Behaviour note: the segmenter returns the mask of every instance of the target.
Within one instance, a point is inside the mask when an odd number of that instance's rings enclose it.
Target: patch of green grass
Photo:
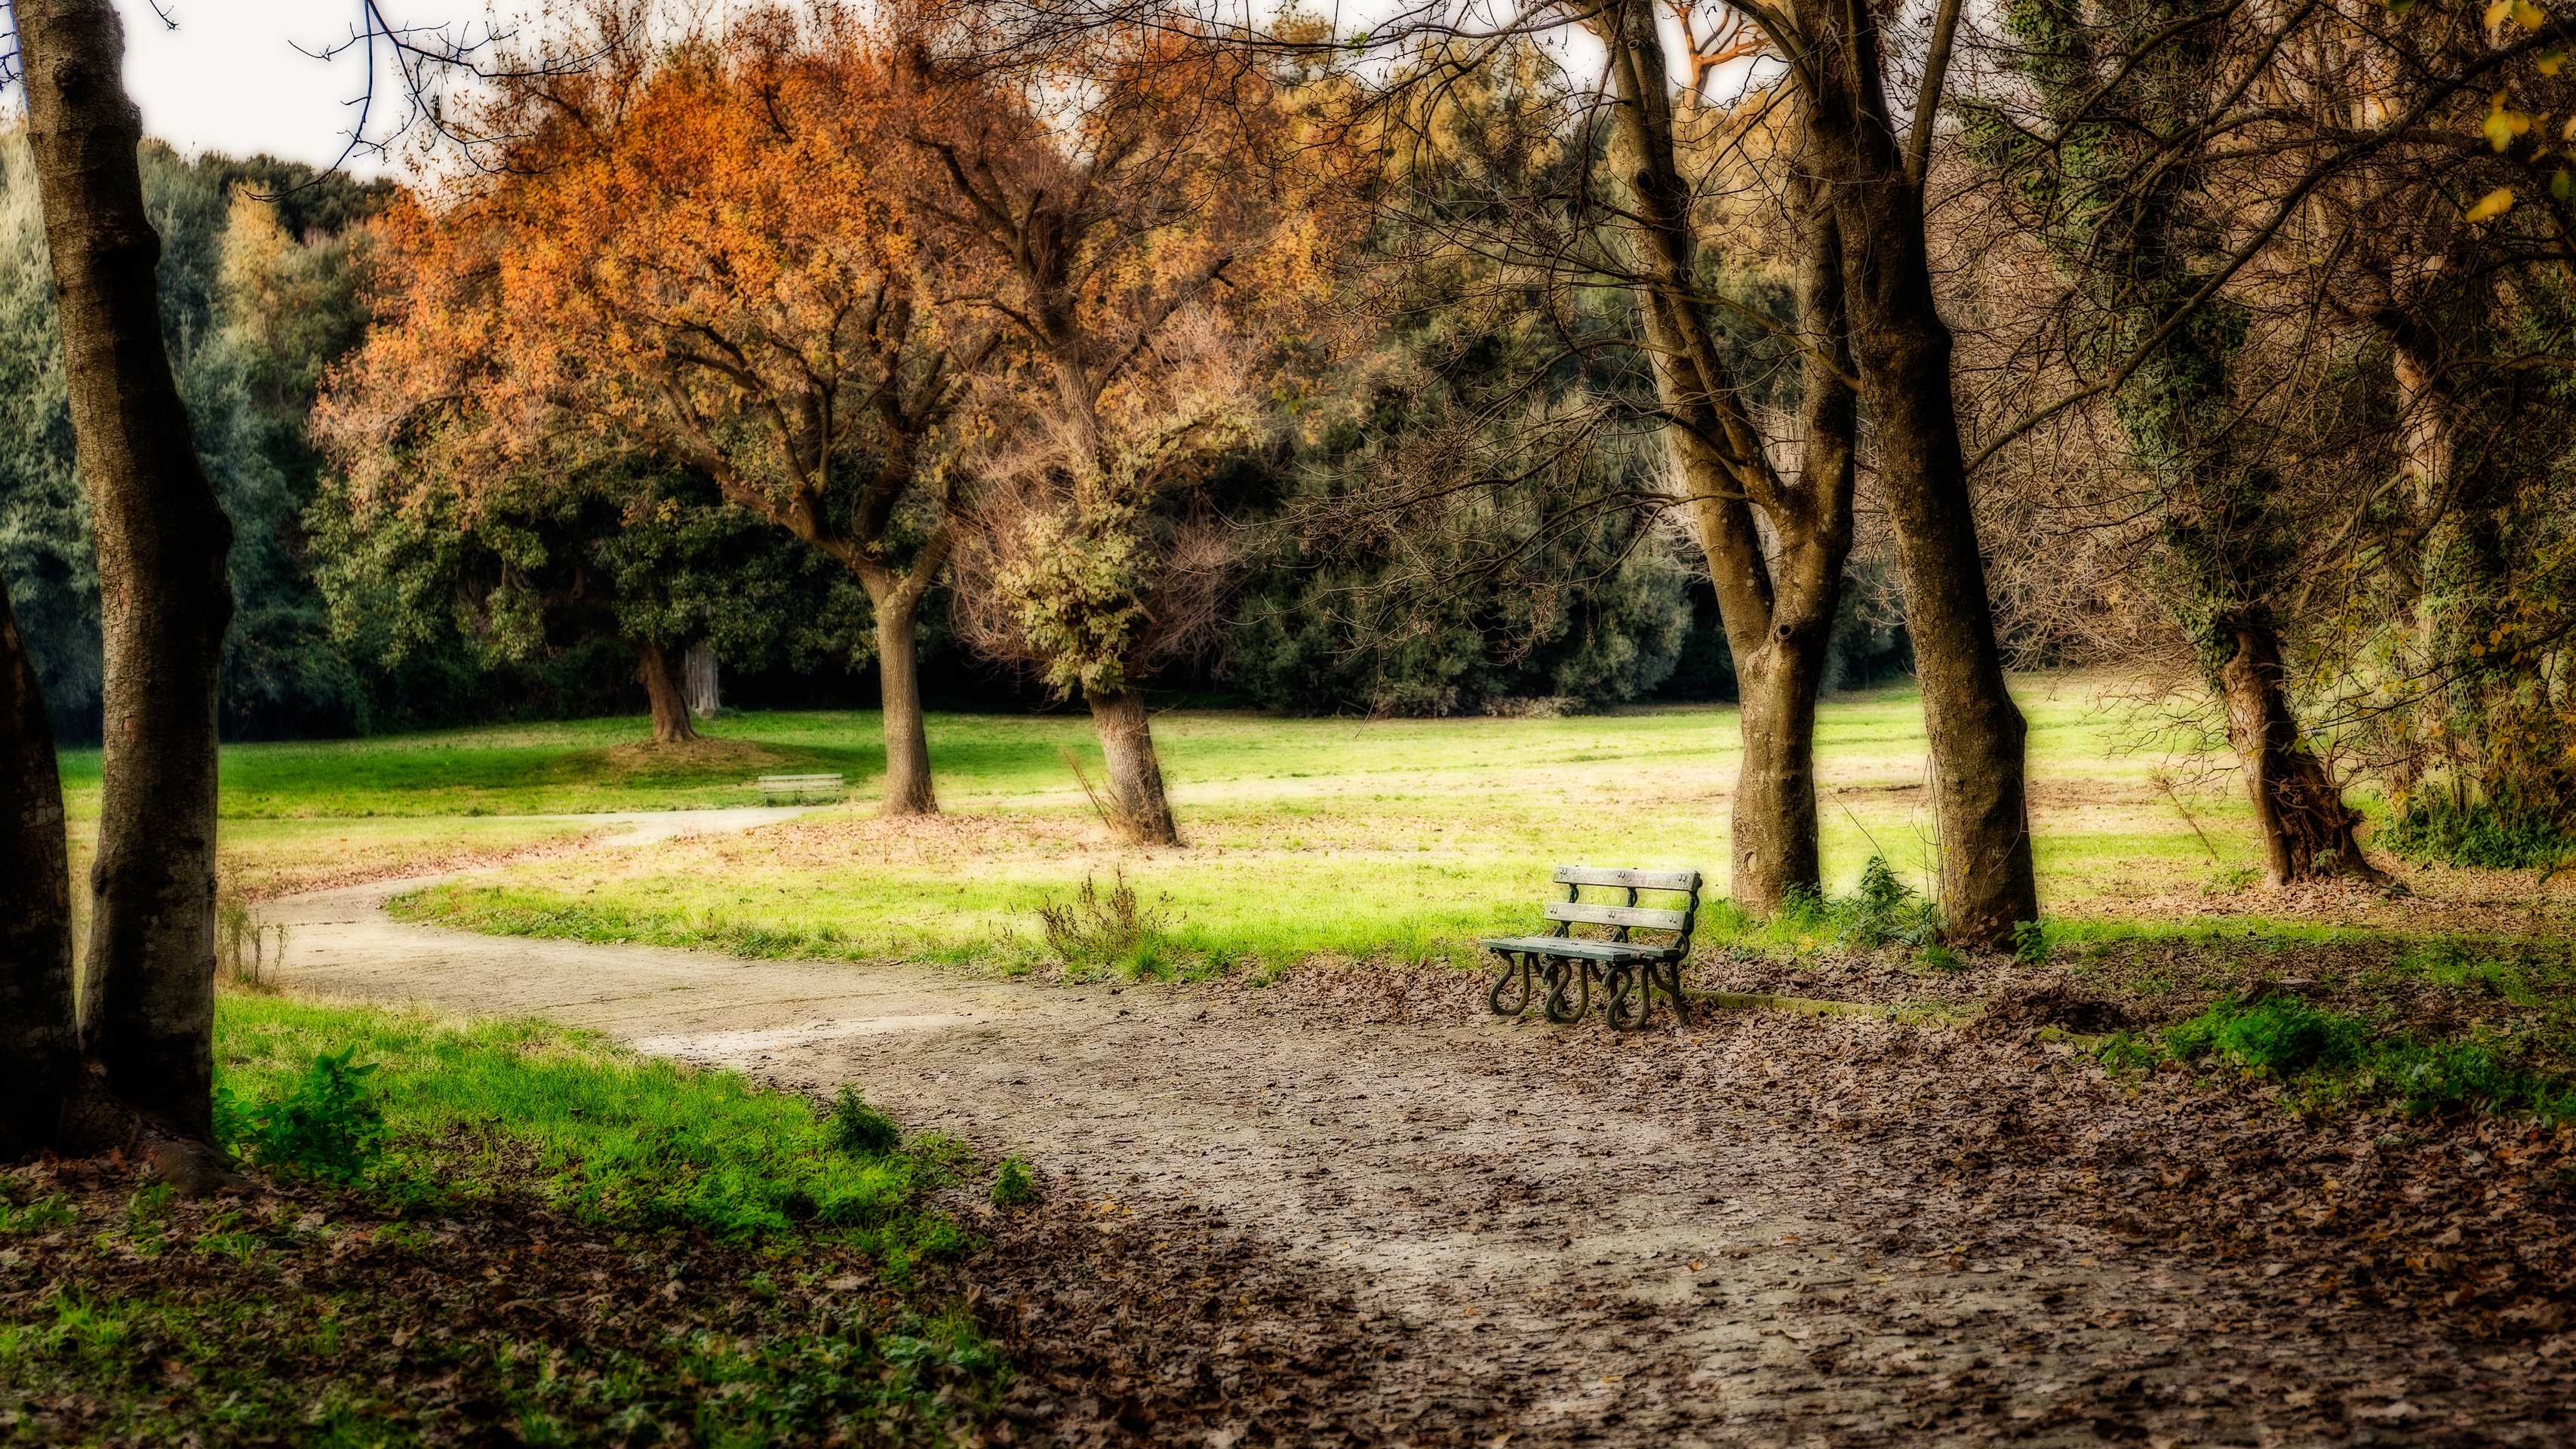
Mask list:
[[[242,1104],[282,1102],[310,1078],[317,1057],[338,1054],[378,1068],[372,1078],[386,1139],[381,1165],[369,1180],[375,1192],[424,1204],[528,1192],[588,1222],[642,1228],[689,1228],[733,1239],[789,1231],[830,1230],[878,1255],[898,1278],[921,1256],[953,1250],[964,1241],[955,1224],[917,1204],[926,1171],[915,1154],[855,1155],[842,1149],[831,1124],[803,1099],[763,1089],[738,1074],[696,1070],[635,1055],[591,1035],[531,1022],[461,1021],[421,1014],[226,993],[219,998],[217,1055],[219,1083]]]
[[[2576,1082],[2538,1059],[2530,1037],[2473,1023],[2465,1040],[2430,1040],[2315,1005],[2293,994],[2276,992],[2246,1003],[2231,995],[2154,1036],[2118,1032],[2096,1048],[2097,1056],[2116,1071],[2147,1069],[2163,1061],[2213,1063],[2286,1083],[2309,1105],[2388,1103],[2417,1116],[2452,1108],[2530,1114],[2555,1123],[2576,1118]]]
[[[288,1161],[332,1191],[285,1202],[181,1203],[166,1189],[49,1191],[42,1167],[0,1177],[0,1443],[223,1442],[401,1445],[429,1442],[951,1444],[992,1405],[1009,1368],[963,1312],[913,1300],[914,1265],[965,1240],[922,1196],[960,1175],[963,1147],[938,1136],[904,1140],[878,1115],[862,1140],[800,1098],[760,1089],[734,1073],[689,1071],[559,1028],[224,994],[216,1018],[216,1068],[234,1128],[255,1142],[255,1171]]]

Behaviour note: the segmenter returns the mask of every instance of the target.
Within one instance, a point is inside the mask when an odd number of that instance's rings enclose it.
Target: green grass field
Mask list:
[[[1099,825],[1063,756],[1098,760],[1087,717],[933,715],[930,731],[943,817],[893,823],[874,818],[880,723],[871,711],[729,715],[697,746],[652,749],[642,719],[597,720],[334,742],[232,746],[224,755],[226,864],[252,894],[406,864],[452,866],[585,833],[585,813],[749,805],[758,773],[831,769],[851,777],[851,799],[782,827],[611,853],[556,854],[409,901],[409,911],[487,930],[702,946],[758,955],[972,959],[1009,966],[1046,957],[1039,911],[1126,882],[1137,892],[1136,940],[1118,948],[1196,967],[1330,955],[1454,956],[1478,935],[1528,925],[1551,864],[1577,861],[1700,868],[1722,894],[1737,749],[1734,710],[1662,705],[1566,719],[1289,720],[1225,711],[1168,711],[1154,726],[1188,844],[1177,852],[1120,850]],[[2194,779],[2179,767],[2181,734],[2143,726],[2114,700],[2120,680],[2036,675],[2015,681],[2031,725],[2032,817],[2046,913],[2071,936],[2192,931],[2206,918],[2251,925],[2233,899],[2259,863],[2248,810],[2231,775]],[[1819,752],[1828,889],[1845,889],[1873,854],[1925,889],[1935,844],[1918,696],[1909,686],[1846,693],[1820,711]],[[2406,910],[2276,923],[2292,933],[2428,928],[2422,899]],[[95,751],[65,757],[78,843],[97,788]]]
[[[0,1178],[0,1254],[43,1289],[0,1296],[0,1441],[15,1443],[282,1443],[362,1445],[429,1443],[462,1412],[514,1443],[951,1443],[1007,1381],[1007,1368],[967,1315],[923,1289],[915,1265],[955,1254],[969,1239],[926,1195],[969,1174],[962,1146],[941,1138],[854,1146],[812,1102],[727,1074],[647,1060],[592,1036],[536,1023],[479,1021],[225,993],[215,1022],[219,1130],[234,1151],[293,1196],[186,1202],[159,1184],[132,1191],[21,1172]],[[363,1070],[318,1090],[322,1056]]]
[[[1167,712],[1155,728],[1188,844],[1177,852],[1117,850],[1095,819],[1062,755],[1096,756],[1087,718],[934,717],[931,740],[945,816],[936,821],[878,822],[864,784],[849,805],[762,832],[515,866],[486,882],[446,887],[405,903],[409,913],[492,931],[708,946],[747,954],[862,958],[912,954],[1011,965],[1047,956],[1039,909],[1128,882],[1145,927],[1131,949],[1183,967],[1332,955],[1459,956],[1478,935],[1525,926],[1556,862],[1696,866],[1724,891],[1728,811],[1737,759],[1735,712],[1727,707],[1652,707],[1564,720],[1283,720],[1238,713]],[[2166,754],[2127,747],[2136,731],[2082,679],[2023,680],[2033,731],[2034,820],[2044,890],[2055,914],[2121,918],[2244,873],[2257,862],[2247,809],[2225,781],[2172,799],[2152,782]],[[1927,887],[1933,834],[1918,697],[1909,687],[1848,694],[1823,709],[1819,743],[1829,884],[1845,886],[1873,853]],[[725,748],[865,752],[873,715],[748,716],[724,722]]]

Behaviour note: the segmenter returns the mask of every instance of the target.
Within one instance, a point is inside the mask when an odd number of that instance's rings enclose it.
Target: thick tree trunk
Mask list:
[[[108,0],[21,0],[15,9],[28,93],[29,129],[57,289],[71,416],[96,539],[105,650],[103,798],[83,1007],[83,1038],[114,1096],[169,1132],[198,1140],[210,1136],[217,782],[216,669],[232,603],[225,571],[232,530],[201,470],[161,336],[155,269],[161,247],[144,208],[138,165],[139,117],[121,87],[122,29]]]
[[[921,596],[911,590],[893,589],[875,603],[886,768],[880,815],[889,817],[938,814],[926,738],[926,727],[918,673],[917,615]]]
[[[1743,758],[1734,808],[1731,896],[1748,910],[1775,911],[1793,892],[1816,893],[1821,885],[1818,808],[1814,771],[1814,724],[1851,537],[1857,426],[1855,395],[1844,380],[1852,371],[1839,239],[1834,217],[1804,165],[1795,162],[1788,191],[1805,236],[1800,279],[1800,328],[1808,350],[1802,376],[1800,480],[1778,522],[1777,592],[1767,631],[1755,647],[1737,649]]]
[[[14,622],[5,581],[0,579],[0,881],[7,885],[0,897],[0,1158],[13,1159],[41,1150],[66,1148],[66,1111],[87,1079],[75,1012],[75,986],[65,818],[52,730],[35,671]]]
[[[1730,825],[1731,897],[1740,908],[1764,914],[1821,884],[1813,757],[1814,710],[1851,535],[1853,400],[1840,376],[1848,373],[1839,249],[1830,209],[1821,205],[1803,157],[1793,160],[1790,190],[1807,247],[1801,283],[1801,323],[1810,348],[1804,379],[1802,467],[1795,481],[1777,477],[1699,301],[1698,242],[1678,152],[1660,32],[1661,10],[1649,0],[1623,0],[1609,36],[1619,127],[1612,158],[1635,198],[1630,217],[1647,281],[1642,309],[1660,401],[1668,417],[1665,444],[1686,489],[1685,507],[1707,562],[1740,684],[1742,758]],[[1771,524],[1777,554],[1766,555],[1755,509]]]
[[[2269,624],[2258,619],[2237,624],[2234,653],[2219,670],[2218,682],[2226,708],[2230,741],[2243,766],[2265,848],[2267,883],[2274,886],[2341,875],[2383,882],[2388,877],[2365,858],[2354,833],[2361,817],[2346,805],[2323,761],[2305,746],[2285,693],[2278,640]]]
[[[653,729],[653,742],[658,745],[686,742],[699,738],[692,722],[682,678],[679,654],[659,644],[638,640],[631,642],[639,661],[637,677],[647,690]]]
[[[1877,445],[1877,469],[1894,529],[1938,790],[1942,901],[1949,935],[1964,946],[2009,948],[2016,924],[2039,916],[2025,790],[2025,721],[2006,688],[1967,479],[1953,391],[1951,333],[1935,304],[1919,187],[1906,174],[1888,118],[1876,13],[1833,0],[1799,0],[1795,13],[1808,50],[1809,131],[1840,233],[1853,354]]]
[[[720,711],[719,662],[710,645],[702,641],[690,646],[684,655],[682,668],[684,691],[689,712],[696,718],[713,719]]]
[[[1085,691],[1106,761],[1113,807],[1120,816],[1118,827],[1136,844],[1177,846],[1181,843],[1169,804],[1141,690],[1131,689],[1103,692]]]

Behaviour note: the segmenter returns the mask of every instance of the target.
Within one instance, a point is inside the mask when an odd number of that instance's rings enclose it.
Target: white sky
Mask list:
[[[126,86],[141,110],[145,132],[193,155],[210,149],[245,156],[261,152],[323,166],[339,158],[360,115],[354,101],[366,89],[366,58],[355,48],[329,62],[307,55],[345,41],[362,14],[358,0],[162,0],[177,28],[166,26],[149,0],[114,0],[127,26]],[[391,20],[484,25],[493,0],[379,0]],[[1405,0],[1308,0],[1306,8],[1332,14],[1339,28],[1356,28],[1401,6]],[[674,10],[702,14],[726,10],[731,0],[674,0]],[[388,96],[371,129],[378,137],[399,114],[399,102]],[[350,158],[350,169],[363,177],[381,174],[385,167],[363,155]],[[1589,37],[1559,37],[1574,52],[1590,51]],[[1679,55],[1678,27],[1666,20],[1667,43]],[[1276,10],[1276,0],[1252,0],[1256,10]],[[1579,70],[1589,55],[1569,54]]]
[[[363,57],[354,51],[328,63],[297,52],[297,44],[315,52],[345,39],[360,13],[357,0],[163,0],[178,28],[167,29],[148,0],[116,0],[127,34],[126,87],[141,111],[145,131],[191,155],[211,149],[241,155],[262,152],[324,166],[340,155],[358,112],[346,103],[363,92],[366,77]],[[403,9],[397,0],[385,8],[399,19]],[[370,175],[376,171],[361,161],[353,168]],[[480,17],[480,4],[463,13]]]

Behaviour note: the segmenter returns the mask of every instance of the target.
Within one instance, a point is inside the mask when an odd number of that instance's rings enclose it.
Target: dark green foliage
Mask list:
[[[901,1130],[894,1121],[867,1101],[857,1086],[845,1084],[837,1090],[830,1112],[830,1123],[834,1141],[844,1151],[867,1157],[880,1157],[893,1152],[901,1145]]]
[[[1898,879],[1882,856],[1871,856],[1851,894],[1827,903],[1826,917],[1839,928],[1841,942],[1856,949],[1870,950],[1894,941],[1917,946],[1935,944],[1939,941],[1940,925],[1937,905]]]
[[[2046,964],[2050,957],[2051,947],[2044,923],[2036,921],[2017,922],[2014,929],[2014,957],[2020,964],[2037,966]]]
[[[326,179],[293,214],[294,230],[247,254],[238,244],[230,185],[246,176],[289,186],[315,179],[308,168],[263,158],[245,164],[214,154],[187,161],[156,142],[141,152],[146,199],[163,242],[159,270],[164,336],[206,473],[236,530],[230,568],[236,600],[219,686],[224,727],[234,735],[346,729],[358,704],[359,679],[331,644],[322,610],[307,581],[298,519],[319,471],[304,426],[320,371],[355,342],[364,321],[350,278],[351,243],[339,230],[380,204],[386,189]],[[95,739],[101,682],[94,555],[77,478],[49,264],[28,152],[22,135],[0,140],[0,562],[61,735]]]
[[[408,507],[327,482],[305,517],[315,541],[316,583],[329,604],[336,637],[352,657],[382,671],[381,724],[454,723],[532,712],[601,711],[634,698],[635,641],[677,649],[706,641],[729,668],[753,670],[782,664],[799,670],[855,662],[867,652],[871,617],[864,593],[843,567],[744,510],[721,501],[705,479],[638,459],[613,457],[596,465],[577,487],[498,488],[473,508],[445,488],[428,489]]]
[[[1010,1157],[1000,1164],[990,1190],[990,1200],[995,1206],[1010,1207],[1033,1205],[1041,1199],[1031,1164],[1023,1157]]]
[[[2401,858],[2472,868],[2501,869],[2547,869],[2576,856],[2576,837],[2554,811],[2527,807],[2510,794],[2503,799],[2460,801],[2439,794],[2414,798],[2374,835],[2373,843]]]
[[[2188,1062],[2206,1058],[2302,1086],[2310,1101],[2385,1101],[2417,1115],[2454,1108],[2527,1113],[2556,1122],[2576,1118],[2576,1084],[2530,1059],[2526,1041],[2479,1026],[2466,1041],[2425,1041],[2404,1033],[2383,1032],[2366,1021],[2319,1007],[2292,994],[2273,992],[2246,1004],[2231,994],[2198,1015],[2163,1029],[2161,1040],[2117,1032],[2095,1051],[2114,1070],[2144,1069],[2166,1059]]]
[[[355,1047],[315,1056],[307,1073],[276,1102],[247,1109],[235,1100],[228,1088],[218,1088],[216,1117],[217,1137],[264,1169],[288,1172],[349,1186],[365,1180],[382,1160],[386,1137],[383,1113],[367,1081],[377,1070],[375,1063],[355,1064]]]
[[[2166,1029],[2166,1042],[2176,1055],[2186,1059],[2214,1053],[2231,1063],[2289,1077],[2314,1068],[2348,1066],[2358,1059],[2367,1041],[2367,1030],[2360,1022],[2321,1010],[2295,995],[2275,992],[2248,1006],[2229,996],[2198,1016]]]

